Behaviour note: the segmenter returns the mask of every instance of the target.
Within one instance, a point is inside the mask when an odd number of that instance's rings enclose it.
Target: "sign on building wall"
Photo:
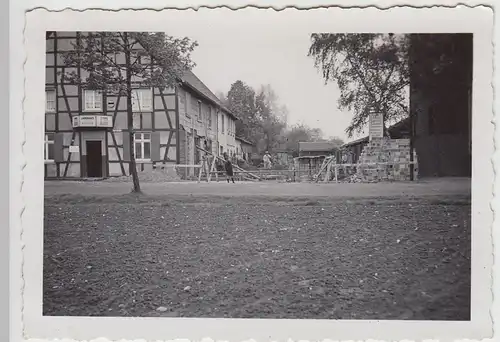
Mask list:
[[[69,146],[69,152],[72,153],[78,153],[79,151],[79,146]]]
[[[93,127],[112,128],[113,126],[113,121],[111,116],[103,115],[79,115],[81,116],[76,116],[72,118],[72,124],[74,128],[78,127],[89,128]]]
[[[97,121],[96,116],[79,116],[79,122],[78,126],[81,127],[96,127],[97,125]]]
[[[112,121],[112,117],[110,116],[98,116],[97,126],[100,127],[109,127],[109,128],[113,127]]]
[[[369,139],[371,140],[374,138],[382,138],[383,136],[384,131],[383,116],[381,113],[371,113],[369,117]]]

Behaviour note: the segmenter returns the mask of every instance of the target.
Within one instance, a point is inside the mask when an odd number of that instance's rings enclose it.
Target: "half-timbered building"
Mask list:
[[[134,149],[138,171],[151,171],[160,165],[189,164],[198,164],[200,157],[198,146],[205,148],[216,154],[229,150],[234,138],[234,130],[236,118],[192,72],[186,72],[176,88],[146,88],[141,86],[140,80],[133,80],[133,129],[128,128],[126,97],[118,93],[93,89],[85,89],[82,85],[68,82],[62,75],[73,70],[83,77],[85,71],[75,66],[65,65],[62,55],[65,51],[70,51],[86,32],[51,32],[46,38],[46,93],[44,154],[46,178],[75,178],[124,176],[129,174],[130,148]],[[124,56],[118,54],[114,57],[117,64],[125,64]],[[138,62],[142,64],[150,64],[151,60],[141,56]],[[130,134],[134,135],[134,145],[130,146]]]

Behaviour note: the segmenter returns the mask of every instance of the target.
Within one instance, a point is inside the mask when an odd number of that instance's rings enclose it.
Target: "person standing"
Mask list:
[[[229,183],[231,179],[232,183],[235,183],[234,178],[233,166],[231,162],[227,153],[224,153],[225,164],[224,162],[224,164],[227,177],[227,182]]]
[[[266,151],[263,157],[264,167],[266,169],[271,169],[272,164],[271,161],[271,157],[268,151]]]

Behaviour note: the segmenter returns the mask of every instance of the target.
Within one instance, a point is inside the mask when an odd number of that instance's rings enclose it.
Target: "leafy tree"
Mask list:
[[[232,84],[227,96],[227,105],[230,110],[237,115],[238,119],[239,119],[236,124],[236,135],[246,138],[252,141],[256,134],[256,129],[258,126],[258,120],[256,116],[255,95],[255,91],[249,86],[242,81],[239,80]]]
[[[227,95],[227,97],[220,93],[217,95],[228,107],[238,118],[237,127],[237,135],[245,138],[255,143],[259,152],[270,151],[279,144],[280,135],[286,126],[286,121],[287,111],[285,106],[280,106],[278,102],[278,98],[274,91],[270,85],[261,86],[258,93],[251,87],[240,80],[233,83]]]
[[[69,66],[77,66],[82,70],[86,71],[86,77],[80,77],[76,71],[66,72],[63,76],[66,80],[89,89],[97,89],[126,96],[128,129],[130,133],[130,159],[129,168],[133,181],[133,192],[141,192],[135,160],[132,100],[134,86],[142,86],[163,88],[175,86],[185,71],[193,68],[195,64],[191,61],[190,54],[198,44],[187,38],[175,38],[162,33],[134,32],[95,32],[79,36],[73,50],[63,53],[64,63]],[[118,60],[116,56],[124,56],[124,64]]]
[[[436,88],[447,89],[458,84],[470,84],[472,75],[462,70],[471,70],[472,58],[472,34],[462,33],[446,33],[442,34],[312,34],[309,55],[314,58],[315,66],[321,70],[325,82],[336,81],[341,93],[338,103],[340,109],[347,109],[355,114],[346,131],[351,138],[354,133],[360,133],[366,124],[371,110],[381,112],[384,116],[384,123],[401,119],[409,115],[408,90],[411,78],[412,87],[418,87],[419,91],[434,93]],[[429,96],[434,101],[441,101],[435,96]]]
[[[346,131],[349,137],[361,132],[368,121],[369,115],[373,110],[383,114],[384,124],[389,120],[402,118],[408,115],[409,109],[407,94],[407,88],[409,84],[408,49],[409,40],[407,35],[385,34],[311,34],[312,43],[309,50],[309,56],[314,58],[315,66],[321,70],[325,82],[336,81],[341,93],[338,102],[339,108],[351,111],[354,115],[351,122]]]
[[[259,140],[257,143],[260,152],[271,151],[279,144],[280,136],[286,126],[286,122],[282,121],[279,110],[281,109],[277,103],[278,97],[269,85],[265,86],[262,86],[260,91],[255,100],[256,106],[256,115],[259,122],[259,129],[256,130]]]

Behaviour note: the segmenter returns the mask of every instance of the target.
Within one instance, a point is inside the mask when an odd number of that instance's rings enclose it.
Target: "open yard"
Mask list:
[[[64,183],[47,182],[45,207],[43,311],[45,315],[226,317],[370,319],[401,319],[470,320],[470,197],[466,186],[455,193],[435,194],[436,186],[428,186],[429,191],[411,190],[404,192],[375,190],[377,185],[366,185],[364,193],[345,190],[348,184],[331,187],[329,193],[319,185],[303,184],[296,195],[286,183],[281,194],[273,184],[266,194],[264,185],[193,184],[158,187],[147,185],[148,195],[136,197],[117,190],[104,193],[107,185],[72,183],[64,191]],[[210,187],[220,190],[221,196],[212,196],[202,190],[195,196],[188,193]],[[352,189],[364,189],[362,184],[353,184]],[[318,192],[307,190],[317,186]],[[70,190],[81,195],[69,195]]]

